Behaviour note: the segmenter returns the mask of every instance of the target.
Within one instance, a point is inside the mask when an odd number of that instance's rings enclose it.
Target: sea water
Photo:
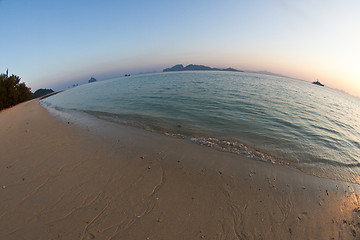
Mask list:
[[[121,77],[76,87],[44,99],[42,103],[48,107],[63,111],[81,111],[105,120],[158,132],[175,137],[179,137],[223,151],[231,152],[258,160],[266,161],[276,164],[286,164],[313,175],[360,183],[360,100],[337,90],[315,85],[308,82],[289,78],[258,74],[234,72],[196,71],[192,72],[177,72]]]

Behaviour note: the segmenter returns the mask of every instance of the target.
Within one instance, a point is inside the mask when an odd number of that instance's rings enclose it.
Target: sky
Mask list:
[[[143,72],[160,71],[164,68],[179,64],[201,64],[213,67],[231,67],[243,70],[256,71],[264,70],[308,81],[314,81],[318,79],[327,86],[345,91],[360,98],[360,1],[356,0],[254,0],[250,1],[234,0],[194,0],[172,1],[159,0],[155,1],[146,0],[79,0],[73,1],[61,0],[0,0],[0,27],[2,35],[0,39],[0,72],[4,73],[8,68],[10,74],[17,74],[34,91],[39,88],[51,88],[59,90],[73,84],[85,82],[92,77],[102,80],[130,73],[135,74]]]

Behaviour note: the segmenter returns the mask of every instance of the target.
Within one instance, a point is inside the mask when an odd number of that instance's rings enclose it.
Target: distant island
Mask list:
[[[96,81],[96,79],[92,77],[91,78],[88,82],[89,83],[97,82]]]
[[[183,71],[227,71],[240,72],[244,72],[244,71],[231,68],[222,69],[218,68],[212,68],[207,66],[201,65],[195,65],[193,64],[187,65],[185,68],[181,63],[170,68],[167,68],[163,69],[163,72]]]
[[[52,89],[40,89],[36,90],[33,94],[33,98],[37,98],[42,97],[46,95],[50,94],[54,92]]]
[[[185,71],[221,71],[240,72],[254,73],[282,77],[288,77],[283,75],[273,73],[266,71],[248,71],[240,70],[232,68],[213,68],[208,66],[202,65],[196,65],[192,64],[188,65],[185,67],[181,64],[178,64],[170,68],[167,68],[163,69],[163,72]]]

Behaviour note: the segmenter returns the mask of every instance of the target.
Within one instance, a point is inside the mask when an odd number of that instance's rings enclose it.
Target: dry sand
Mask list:
[[[220,152],[182,140],[94,119],[87,125],[80,125],[71,119],[65,121],[51,115],[34,100],[0,112],[0,239],[360,239],[359,185],[310,176],[289,167],[252,160],[237,155]]]

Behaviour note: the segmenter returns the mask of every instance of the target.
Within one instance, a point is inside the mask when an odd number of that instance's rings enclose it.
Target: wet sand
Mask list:
[[[221,152],[183,140],[99,120],[92,119],[84,123],[71,118],[61,119],[52,115],[34,100],[0,112],[0,239],[360,239],[360,208],[359,185],[311,176],[290,167],[252,160],[233,154]]]

